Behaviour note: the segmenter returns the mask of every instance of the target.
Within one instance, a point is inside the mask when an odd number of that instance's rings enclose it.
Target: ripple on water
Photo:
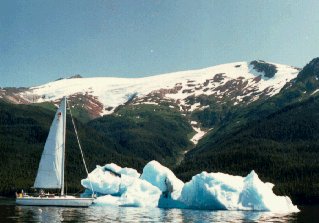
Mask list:
[[[107,207],[100,207],[94,206],[87,208],[70,208],[48,207],[37,207],[15,206],[14,203],[6,202],[8,203],[0,203],[0,222],[172,222],[176,223],[183,222],[292,222],[298,222],[299,215],[304,212],[289,214],[278,214],[267,212],[239,211],[216,211],[198,210],[176,209],[143,208],[125,207],[115,207],[111,206]]]

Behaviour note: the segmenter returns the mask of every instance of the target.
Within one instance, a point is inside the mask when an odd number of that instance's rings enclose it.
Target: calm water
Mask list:
[[[319,222],[319,206],[305,207],[301,207],[302,211],[300,212],[287,215],[280,215],[267,212],[235,211],[208,211],[190,210],[170,209],[148,208],[116,207],[102,207],[76,208],[41,207],[31,207],[15,206],[14,200],[2,199],[0,202],[0,222],[84,222]]]

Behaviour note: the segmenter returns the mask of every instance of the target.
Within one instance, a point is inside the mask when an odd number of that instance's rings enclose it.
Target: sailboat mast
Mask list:
[[[63,97],[63,113],[62,111],[63,117],[63,145],[62,150],[63,148],[62,157],[62,179],[61,192],[61,196],[65,195],[64,194],[64,178],[65,172],[64,174],[65,167],[64,169],[65,161],[65,152],[66,136],[66,97]]]
[[[92,183],[91,183],[88,171],[84,157],[84,156],[81,145],[77,131],[74,120],[72,115],[71,108],[69,104],[66,105],[69,107],[69,108],[71,119],[73,125],[77,140],[78,144],[81,154],[83,163],[89,180],[91,188],[92,193],[92,197],[96,196],[95,195]]]

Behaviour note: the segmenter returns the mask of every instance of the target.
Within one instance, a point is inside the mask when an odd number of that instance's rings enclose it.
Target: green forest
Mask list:
[[[140,171],[148,161],[155,159],[168,166],[172,165],[183,149],[190,146],[188,135],[193,133],[188,121],[177,112],[165,107],[161,108],[150,105],[143,105],[139,107],[124,108],[116,114],[100,118],[87,123],[83,123],[76,120],[76,124],[88,167],[91,172],[97,165],[104,165],[112,162],[122,166],[132,167]],[[0,195],[13,195],[15,191],[32,187],[46,138],[55,112],[43,105],[14,105],[4,102],[0,102],[0,149],[1,153],[0,160]],[[70,117],[67,115],[66,156],[66,182],[69,192],[76,192],[81,190],[80,180],[86,177],[85,171],[83,166]]]

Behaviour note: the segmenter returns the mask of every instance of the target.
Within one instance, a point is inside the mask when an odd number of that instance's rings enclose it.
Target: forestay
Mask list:
[[[51,125],[48,137],[45,144],[44,150],[42,154],[37,174],[34,185],[34,188],[63,188],[63,179],[64,157],[64,144],[66,108],[66,97],[61,102],[60,106],[56,113],[52,124]]]

